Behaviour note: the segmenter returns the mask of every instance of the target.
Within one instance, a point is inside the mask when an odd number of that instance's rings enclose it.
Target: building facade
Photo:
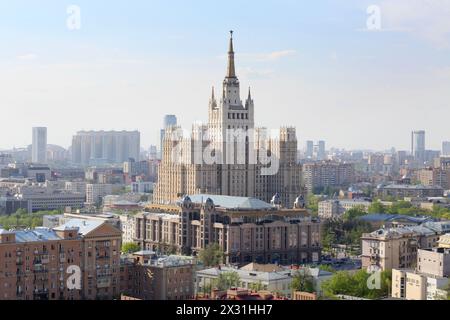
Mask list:
[[[210,244],[217,243],[226,255],[226,261],[230,263],[271,263],[276,262],[284,264],[318,262],[321,254],[320,222],[312,218],[297,204],[295,209],[283,209],[253,198],[207,195],[196,195],[190,197],[186,197],[176,205],[151,205],[146,208],[147,212],[136,216],[136,235],[135,242],[139,243],[143,249],[161,252],[173,252],[195,255]]]
[[[47,128],[45,127],[34,127],[32,130],[32,163],[43,164],[47,163]]]
[[[323,189],[329,187],[338,187],[349,186],[355,179],[355,171],[354,164],[350,163],[342,163],[330,161],[325,161],[321,162],[307,163],[303,165],[303,177],[305,188],[308,193],[313,193],[319,189]]]
[[[254,122],[255,107],[250,91],[244,103],[241,99],[240,83],[236,75],[233,42],[232,37],[229,44],[227,73],[224,80],[220,96],[216,98],[214,89],[210,100],[207,125],[194,125],[190,137],[183,137],[180,127],[171,127],[165,130],[165,141],[153,201],[160,204],[174,203],[187,194],[199,194],[204,193],[234,196],[253,197],[269,202],[274,193],[279,193],[284,205],[291,205],[302,192],[301,167],[297,162],[297,141],[295,128],[284,127],[279,130],[279,137],[270,137],[268,129],[256,128]],[[272,161],[266,164],[260,159],[267,158],[270,153]]]
[[[0,253],[2,260],[0,267],[0,300],[78,300],[111,299],[120,297],[119,271],[120,241],[120,231],[106,223],[89,221],[71,220],[67,224],[51,229],[41,227],[31,230],[20,230],[8,231],[0,228]]]
[[[80,131],[73,137],[71,150],[72,154],[72,162],[81,165],[91,165],[114,164],[122,163],[130,158],[132,158],[138,161],[140,157],[140,132],[136,131]]]

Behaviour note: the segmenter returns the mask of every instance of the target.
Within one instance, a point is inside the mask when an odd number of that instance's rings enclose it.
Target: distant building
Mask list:
[[[32,130],[32,162],[35,163],[39,164],[43,164],[47,163],[47,128],[45,127],[34,127]]]
[[[442,144],[442,155],[445,156],[450,156],[450,141],[444,141]]]
[[[86,187],[86,203],[89,205],[98,205],[102,203],[102,201],[103,197],[107,195],[111,195],[113,191],[113,185],[111,184],[87,184]]]
[[[165,115],[164,118],[163,122],[163,126],[160,132],[160,149],[161,155],[163,152],[163,145],[165,137],[165,130],[169,128],[177,125],[177,119],[176,115]]]
[[[311,159],[313,158],[314,150],[314,142],[312,141],[307,141],[306,144],[305,156],[307,159]]]
[[[434,168],[427,168],[421,169],[417,171],[417,179],[422,185],[429,186],[440,186],[446,190],[450,189],[450,169]]]
[[[72,162],[81,165],[92,165],[115,164],[122,163],[130,158],[132,158],[138,161],[140,157],[140,131],[80,131],[73,137],[71,150],[72,154]]]
[[[313,193],[319,189],[323,189],[329,187],[337,188],[338,187],[349,186],[355,179],[355,171],[354,164],[350,163],[341,163],[329,161],[324,161],[322,162],[307,163],[303,165],[303,177],[306,190],[309,193]]]
[[[319,202],[318,207],[318,213],[319,217],[327,219],[340,218],[346,212],[351,209],[360,209],[367,212],[369,208],[372,203],[364,200],[355,199],[353,200],[327,200]]]
[[[444,193],[444,189],[440,186],[422,185],[415,185],[395,184],[384,186],[379,186],[376,191],[376,195],[384,199],[391,197],[397,199],[404,199],[405,197],[416,198],[438,197],[442,197]]]
[[[426,151],[425,142],[425,131],[421,130],[419,131],[413,131],[411,137],[411,153],[415,158],[415,159],[423,164],[425,160],[425,149]]]

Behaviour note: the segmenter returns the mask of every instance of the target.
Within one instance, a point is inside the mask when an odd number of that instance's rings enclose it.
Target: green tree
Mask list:
[[[391,284],[391,271],[384,271],[380,273],[380,287],[374,289],[369,287],[368,281],[371,276],[372,275],[365,270],[361,270],[353,274],[343,271],[335,273],[332,278],[322,283],[322,288],[324,292],[325,296],[332,298],[338,295],[347,295],[369,299],[379,299],[388,295]]]
[[[137,244],[132,242],[130,243],[123,243],[121,249],[122,253],[126,253],[127,254],[136,252],[140,250],[140,246]]]
[[[371,213],[386,213],[387,211],[385,207],[382,203],[377,201],[378,202],[373,202],[369,207],[368,212]]]
[[[291,289],[294,291],[299,291],[313,293],[315,292],[314,284],[314,280],[309,271],[307,270],[302,270],[298,272],[293,276],[293,277],[291,285]]]
[[[209,245],[204,249],[199,252],[199,259],[203,264],[205,267],[216,266],[222,264],[224,259],[224,253],[223,251],[218,244],[214,243]]]
[[[220,290],[222,291],[227,290],[234,287],[238,287],[240,282],[240,278],[239,274],[235,271],[229,271],[220,273],[215,282],[215,287]]]
[[[357,207],[359,208],[352,208],[346,211],[343,216],[343,220],[345,221],[349,221],[354,220],[367,214],[361,206],[361,208]]]

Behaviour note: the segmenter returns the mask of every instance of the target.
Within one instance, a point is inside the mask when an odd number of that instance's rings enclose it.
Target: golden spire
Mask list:
[[[234,56],[233,37],[233,31],[230,31],[229,51],[228,52],[228,61],[227,78],[236,78],[235,65]]]

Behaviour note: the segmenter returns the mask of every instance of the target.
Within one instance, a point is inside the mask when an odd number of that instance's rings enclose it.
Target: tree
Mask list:
[[[368,286],[368,280],[373,275],[365,270],[361,270],[353,274],[343,271],[335,273],[332,278],[322,283],[322,288],[324,292],[325,296],[333,298],[337,295],[347,295],[369,299],[377,299],[388,296],[390,285],[391,287],[391,272],[387,271],[384,271],[379,274],[380,278],[380,287],[373,289]]]
[[[363,209],[358,207],[359,208],[352,208],[348,210],[344,213],[343,218],[344,221],[348,221],[355,220],[355,219],[366,215],[366,213]]]
[[[214,243],[209,245],[204,249],[200,251],[199,255],[199,259],[203,264],[205,267],[216,266],[222,264],[224,259],[224,253],[223,251],[218,244]]]
[[[315,293],[314,280],[309,271],[310,270],[303,269],[295,274],[292,281],[291,285],[291,289],[294,291],[298,291],[312,293]]]
[[[234,287],[238,287],[240,282],[240,278],[239,274],[235,271],[229,271],[220,273],[215,282],[215,286],[218,290],[222,291],[227,290]]]
[[[138,244],[134,243],[123,243],[121,250],[123,254],[124,253],[128,254],[130,253],[134,253],[140,250],[140,246]]]
[[[373,202],[369,207],[368,212],[371,213],[386,213],[386,211],[387,211],[385,207],[381,202],[377,201],[378,202]]]

